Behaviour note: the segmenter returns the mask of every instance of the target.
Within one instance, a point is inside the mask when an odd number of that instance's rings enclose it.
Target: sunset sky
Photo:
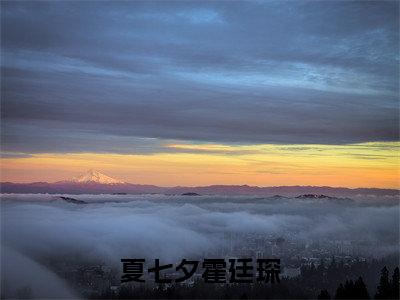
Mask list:
[[[276,1],[227,1],[143,2],[139,1],[103,2],[88,1],[14,2],[1,1],[1,181],[30,182],[63,180],[93,169],[127,182],[168,186],[180,185],[243,184],[263,186],[286,185],[309,185],[400,188],[399,149],[399,1],[345,1]]]

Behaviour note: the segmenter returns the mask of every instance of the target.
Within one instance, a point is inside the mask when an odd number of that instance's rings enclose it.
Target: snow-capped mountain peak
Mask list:
[[[77,183],[90,183],[92,182],[104,184],[114,184],[125,183],[123,182],[93,170],[90,170],[85,173],[77,177],[75,177],[70,180],[69,181]]]

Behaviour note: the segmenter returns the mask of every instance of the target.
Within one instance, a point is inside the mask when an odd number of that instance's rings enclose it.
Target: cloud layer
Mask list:
[[[136,2],[48,2],[33,3],[21,2],[2,2],[2,128],[3,150],[28,153],[53,152],[80,152],[151,151],[163,140],[179,140],[227,143],[313,143],[336,144],[372,141],[392,141],[398,139],[398,2],[348,2],[344,3],[292,2]]]
[[[51,195],[2,195],[2,244],[38,259],[42,257],[78,253],[89,259],[93,257],[100,257],[108,262],[116,262],[123,256],[135,256],[157,257],[165,259],[178,259],[183,256],[197,255],[224,245],[220,238],[225,233],[257,233],[295,236],[296,241],[325,239],[350,240],[359,240],[376,242],[379,247],[391,249],[398,244],[398,226],[399,218],[398,203],[396,199],[376,199],[351,201],[339,200],[313,200],[260,198],[250,197],[231,197],[201,196],[191,200],[186,197],[154,195],[125,196],[97,195],[81,195],[77,198],[90,203],[85,205],[68,204]]]
[[[394,198],[350,201],[342,200],[311,200],[244,197],[222,197],[204,196],[192,198],[177,196],[149,195],[143,196],[79,195],[79,199],[88,202],[85,206],[67,203],[52,195],[2,195],[1,214],[2,277],[5,281],[4,287],[12,291],[25,285],[30,285],[37,297],[54,297],[55,291],[65,297],[72,296],[66,285],[43,263],[51,260],[62,261],[72,266],[77,258],[81,263],[90,264],[102,263],[119,269],[121,257],[145,258],[151,261],[156,258],[170,262],[179,261],[183,258],[204,258],[205,253],[211,253],[222,248],[229,248],[230,241],[226,239],[226,235],[249,234],[257,233],[266,236],[281,236],[295,244],[318,242],[324,245],[333,241],[356,241],[364,243],[363,252],[377,257],[398,252],[399,236],[399,213],[398,200]],[[19,279],[15,280],[16,270],[27,268],[33,272],[18,272]],[[46,280],[52,284],[43,284]]]

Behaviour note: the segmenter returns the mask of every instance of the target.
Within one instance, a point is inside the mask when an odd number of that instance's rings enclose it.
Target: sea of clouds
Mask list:
[[[399,202],[397,198],[374,199],[307,199],[207,196],[125,195],[78,195],[68,196],[86,202],[86,204],[75,204],[66,202],[55,195],[13,195],[2,195],[1,207],[2,285],[12,290],[16,284],[23,286],[25,282],[36,287],[35,294],[44,297],[74,297],[73,292],[50,270],[43,263],[47,258],[66,260],[75,256],[84,261],[100,261],[108,265],[119,266],[121,257],[159,259],[163,261],[172,262],[187,258],[196,257],[225,246],[224,234],[256,233],[288,236],[300,242],[326,239],[367,241],[376,244],[373,255],[382,256],[398,252],[399,242]],[[50,277],[53,284],[45,286],[39,282],[48,282]]]

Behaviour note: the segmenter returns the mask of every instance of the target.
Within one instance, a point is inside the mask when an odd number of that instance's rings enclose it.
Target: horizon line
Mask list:
[[[353,190],[362,189],[394,190],[400,191],[400,187],[389,187],[385,188],[381,187],[351,187],[339,186],[317,185],[283,185],[267,186],[263,186],[244,184],[220,184],[198,185],[183,185],[165,186],[152,184],[140,183],[122,182],[124,183],[109,183],[109,184],[92,181],[88,182],[74,182],[67,180],[62,180],[60,181],[50,182],[44,181],[22,182],[0,181],[0,185],[5,184],[28,184],[43,183],[47,184],[68,183],[74,185],[78,185],[93,184],[110,186],[115,185],[130,185],[151,186],[168,189],[175,188],[199,188],[220,186],[229,187],[239,187],[262,188],[299,187],[320,188],[345,189]]]

